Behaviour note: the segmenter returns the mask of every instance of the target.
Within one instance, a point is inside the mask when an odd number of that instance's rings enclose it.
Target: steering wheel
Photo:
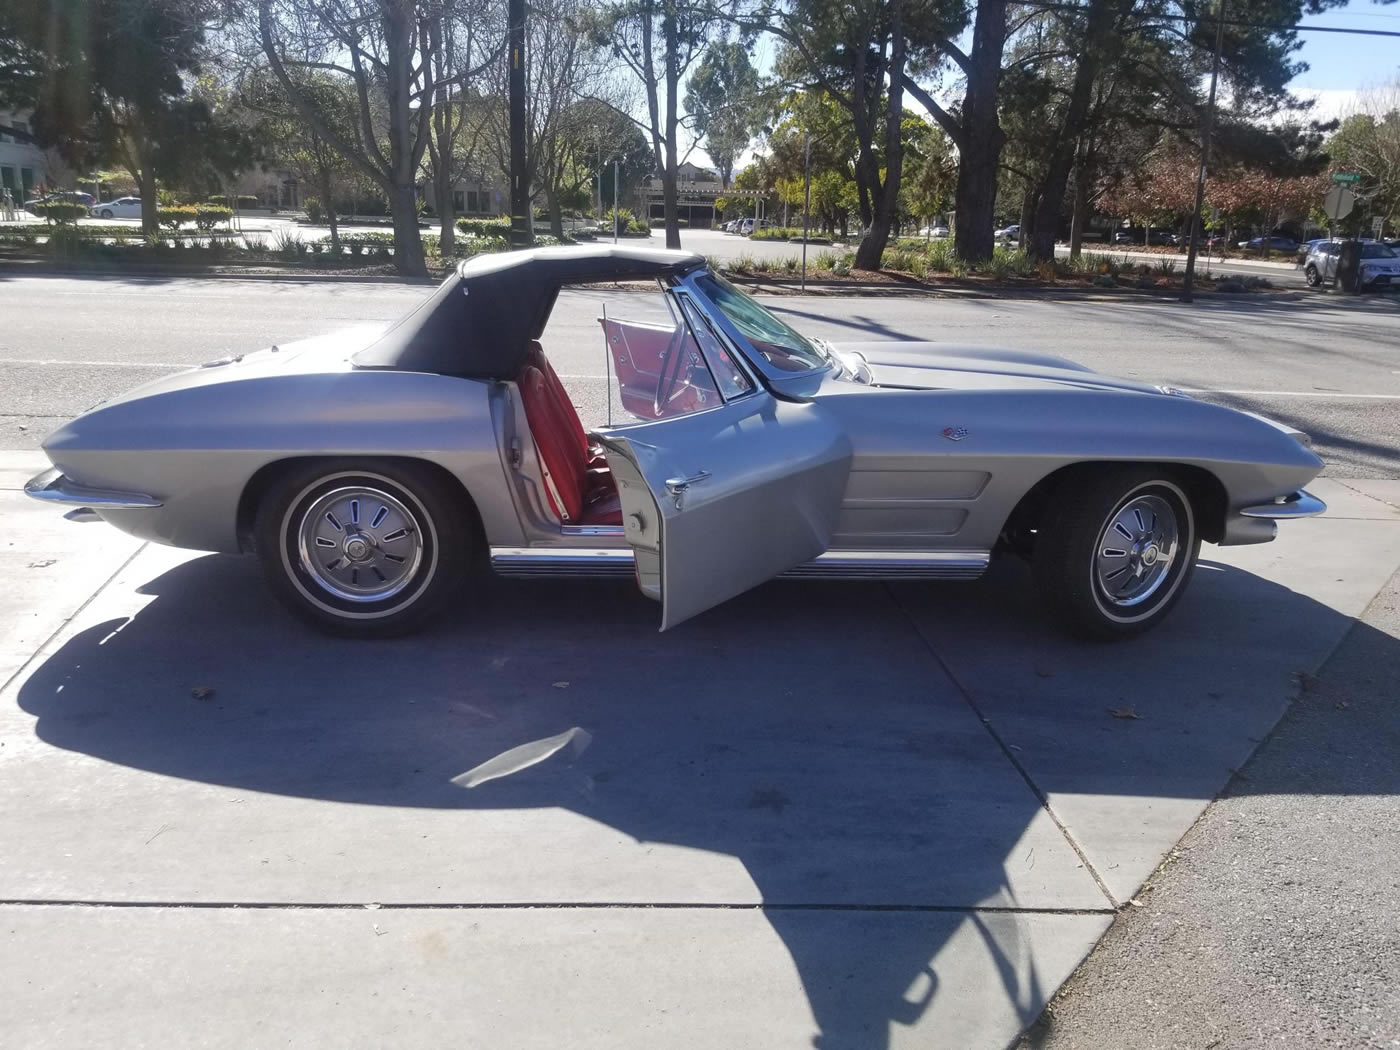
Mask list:
[[[686,342],[682,334],[683,328],[678,327],[676,336],[667,350],[653,403],[654,412],[659,419],[677,394],[676,388],[680,380],[682,365],[686,356]]]

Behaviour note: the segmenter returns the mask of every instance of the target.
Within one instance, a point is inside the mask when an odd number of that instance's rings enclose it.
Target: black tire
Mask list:
[[[475,522],[461,492],[424,463],[324,460],[300,466],[277,479],[259,501],[254,527],[254,544],[269,588],[288,609],[317,628],[340,636],[373,638],[407,634],[424,626],[462,586],[478,542]]]
[[[1321,283],[1321,278],[1315,265],[1308,265],[1305,269],[1305,278],[1306,282],[1309,287],[1318,287]]]
[[[1146,467],[1106,467],[1100,470],[1075,472],[1053,490],[1038,525],[1032,567],[1036,586],[1051,618],[1076,637],[1110,641],[1140,634],[1161,622],[1184,591],[1198,559],[1200,539],[1196,515],[1186,488],[1168,470]],[[1169,528],[1175,532],[1167,559],[1161,548]],[[1106,575],[1122,576],[1122,582],[1104,579]]]
[[[104,219],[111,219],[113,216],[113,212],[109,209],[103,209],[100,213],[100,217]]]

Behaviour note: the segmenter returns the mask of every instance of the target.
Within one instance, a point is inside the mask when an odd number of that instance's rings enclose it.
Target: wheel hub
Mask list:
[[[302,514],[296,526],[296,542],[302,570],[325,592],[343,600],[355,602],[382,601],[399,593],[415,579],[424,554],[421,526],[412,508],[388,492],[367,485],[357,484],[334,489],[315,499]]]
[[[1100,592],[1110,603],[1120,606],[1137,605],[1151,597],[1166,580],[1177,552],[1179,530],[1176,512],[1168,501],[1157,495],[1145,495],[1130,500],[1110,515],[1100,537],[1095,560],[1095,582]]]

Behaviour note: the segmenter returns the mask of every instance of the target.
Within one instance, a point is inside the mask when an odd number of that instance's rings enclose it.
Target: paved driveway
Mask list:
[[[7,1037],[20,1046],[466,1045],[508,1047],[1003,1047],[1031,1020],[1283,710],[1299,672],[1313,671],[1400,562],[1400,493],[1395,482],[1320,481],[1332,515],[1288,526],[1275,545],[1209,552],[1173,619],[1149,638],[1110,647],[1065,642],[1038,617],[1024,570],[1008,562],[974,586],[773,583],[660,636],[656,609],[626,584],[481,581],[436,631],[393,643],[350,643],[312,635],[274,607],[249,560],[143,548],[100,525],[70,525],[15,491],[37,454],[8,452],[0,461],[6,595],[0,635],[0,775],[0,979],[7,990]]]

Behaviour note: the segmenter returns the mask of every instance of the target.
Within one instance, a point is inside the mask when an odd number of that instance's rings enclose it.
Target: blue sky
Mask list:
[[[1371,37],[1342,34],[1302,32],[1303,47],[1298,56],[1311,67],[1293,82],[1295,93],[1317,99],[1315,111],[1319,117],[1331,117],[1343,110],[1357,92],[1400,76],[1400,37]],[[1335,26],[1400,32],[1400,3],[1384,6],[1364,0],[1353,0],[1348,6],[1304,19],[1303,24]]]

